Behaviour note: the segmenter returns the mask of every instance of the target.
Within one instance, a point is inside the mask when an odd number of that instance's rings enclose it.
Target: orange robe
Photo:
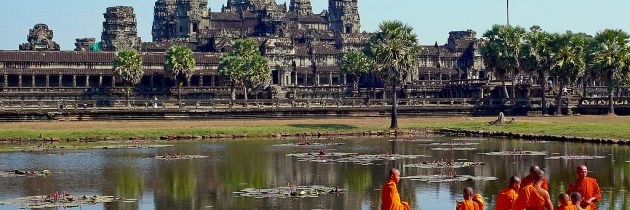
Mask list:
[[[595,202],[599,202],[601,199],[601,194],[599,185],[597,184],[597,180],[593,178],[587,177],[586,176],[583,180],[579,181],[579,180],[569,186],[567,191],[566,193],[570,195],[571,193],[576,192],[580,193],[582,196],[583,200],[587,200],[593,197],[595,197],[595,201],[591,203],[590,208],[590,209],[595,210],[598,208],[595,206]],[[586,208],[586,205],[581,207]]]
[[[517,192],[513,189],[511,188],[507,188],[498,193],[496,206],[496,210],[512,210],[515,202],[518,196]]]
[[[528,185],[523,188],[520,191],[514,205],[514,210],[544,210],[546,202],[544,197],[536,189],[533,185]]]
[[[530,174],[523,178],[521,182],[521,186],[525,186],[534,184],[535,183],[535,179],[534,175]],[[543,178],[543,182],[541,186],[541,187],[547,191],[549,191],[548,184],[546,177]]]
[[[485,204],[484,200],[482,196],[478,194],[475,194],[473,198],[480,202],[471,201],[473,200],[468,200],[460,202],[457,202],[456,209],[457,210],[484,210],[485,206]]]
[[[558,206],[557,210],[578,210],[578,208],[569,201],[567,204],[568,205],[562,205]]]
[[[402,202],[400,198],[400,196],[397,190],[396,184],[393,180],[389,180],[388,182],[383,185],[382,192],[382,201],[381,210],[409,210],[411,209],[408,203],[406,202]]]

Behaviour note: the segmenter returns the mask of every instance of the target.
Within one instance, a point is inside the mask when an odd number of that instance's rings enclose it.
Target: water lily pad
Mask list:
[[[107,146],[101,146],[91,147],[91,149],[133,149],[152,148],[157,148],[174,147],[174,145],[109,145]]]
[[[496,152],[478,153],[479,154],[493,156],[546,156],[548,152],[544,151],[502,151],[500,152]]]
[[[272,146],[277,147],[319,147],[336,146],[343,145],[346,143],[327,143],[309,142],[296,142],[298,143],[294,143],[278,144]]]
[[[457,168],[462,168],[479,166],[484,165],[486,164],[482,162],[445,162],[439,161],[437,162],[426,162],[415,164],[408,164],[403,166],[405,167],[412,168],[433,169]]]
[[[417,176],[413,176],[401,177],[401,179],[409,179],[413,181],[420,181],[430,183],[456,182],[471,181],[494,181],[499,179],[495,177],[493,177],[473,176],[469,175],[458,175],[454,176],[440,175],[419,175]]]
[[[479,145],[479,143],[460,142],[452,142],[448,143],[435,143],[429,144],[432,146],[466,146]]]
[[[431,150],[438,151],[472,151],[477,150],[477,148],[465,147],[438,147],[434,148],[431,148]]]
[[[394,139],[390,140],[387,141],[391,142],[435,142],[435,140],[431,139]]]
[[[545,158],[545,159],[554,160],[585,160],[602,159],[607,157],[605,156],[596,156],[578,155],[564,155],[562,156],[553,156]]]
[[[208,158],[208,156],[196,155],[169,155],[163,156],[165,155],[158,155],[160,156],[155,156],[154,159],[161,160],[184,160],[197,159]]]
[[[47,176],[53,174],[51,171],[47,170],[15,170],[11,171],[0,171],[0,178],[4,178],[23,177],[38,177]]]
[[[342,193],[346,191],[345,189],[339,189],[336,187],[329,187],[314,185],[315,186],[277,187],[279,188],[263,189],[247,188],[242,190],[235,194],[238,197],[247,197],[260,199],[267,198],[316,198],[324,195]]]
[[[305,153],[289,154],[286,156],[293,157],[297,157],[299,161],[304,161],[320,163],[351,163],[363,165],[371,165],[375,162],[380,161],[387,161],[403,159],[412,159],[422,157],[431,157],[424,155],[411,155],[389,154],[380,154],[374,155],[368,154],[346,153],[340,153],[332,152],[328,153],[321,151],[317,152],[311,153]]]
[[[456,141],[484,141],[488,139],[483,138],[456,138],[451,140]]]
[[[39,209],[44,208],[56,208],[77,207],[85,205],[95,205],[101,203],[107,203],[112,202],[119,199],[109,196],[89,196],[76,197],[71,195],[61,196],[55,202],[55,198],[47,195],[42,195],[38,196],[31,196],[14,199],[2,202],[6,205],[11,205],[16,206],[20,208]]]

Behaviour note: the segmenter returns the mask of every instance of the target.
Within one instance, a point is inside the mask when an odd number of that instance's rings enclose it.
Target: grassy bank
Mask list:
[[[272,119],[250,120],[214,120],[192,121],[123,121],[101,122],[36,122],[0,123],[0,138],[37,138],[41,137],[63,139],[68,138],[107,137],[115,139],[125,139],[137,137],[143,137],[154,138],[173,135],[219,135],[246,134],[252,136],[267,136],[279,133],[343,132],[355,132],[379,130],[387,130],[389,123],[389,118],[351,118],[347,119],[307,119],[285,120]],[[586,116],[576,116],[574,117],[518,117],[516,123],[504,127],[487,125],[492,118],[455,117],[403,118],[400,122],[401,128],[407,129],[430,128],[456,128],[460,129],[555,135],[565,135],[569,136],[622,139],[630,139],[630,117]]]

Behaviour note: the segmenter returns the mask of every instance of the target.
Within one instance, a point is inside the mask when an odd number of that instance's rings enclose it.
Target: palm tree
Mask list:
[[[124,84],[126,91],[126,98],[127,106],[130,106],[129,100],[130,92],[132,87],[137,85],[141,80],[144,73],[143,68],[142,56],[135,51],[130,49],[125,49],[115,53],[115,58],[113,64],[113,70],[115,78],[122,82]]]
[[[568,32],[564,34],[553,34],[550,39],[550,47],[552,56],[551,75],[555,77],[559,86],[557,95],[556,114],[561,116],[562,104],[562,97],[564,88],[569,85],[582,75],[586,67],[585,59],[586,41],[583,36]]]
[[[595,36],[595,41],[599,49],[599,50],[594,53],[594,62],[597,67],[606,78],[608,82],[608,102],[609,108],[608,115],[614,115],[614,90],[624,79],[628,77],[628,66],[630,65],[628,57],[630,48],[628,44],[629,35],[625,32],[621,30],[606,29]]]
[[[252,39],[239,39],[234,42],[232,51],[222,57],[219,66],[218,73],[229,80],[231,88],[231,99],[235,101],[236,97],[235,89],[242,86],[244,90],[244,96],[246,100],[248,99],[247,88],[254,88],[266,84],[271,77],[271,73],[269,67],[269,62],[260,52],[258,43]]]
[[[483,36],[486,40],[486,42],[480,51],[484,59],[484,63],[487,69],[495,74],[502,82],[505,98],[510,98],[507,89],[505,82],[508,75],[512,76],[513,87],[511,96],[516,97],[515,80],[520,70],[519,59],[522,43],[522,39],[526,32],[524,28],[518,26],[514,27],[509,25],[494,25],[489,31],[485,32]]]
[[[343,74],[346,74],[351,76],[353,82],[353,86],[352,91],[358,91],[359,79],[362,74],[366,74],[370,71],[372,67],[372,63],[368,57],[363,52],[357,51],[351,51],[345,55],[341,63],[341,69]]]
[[[367,55],[372,59],[382,80],[391,86],[392,90],[392,98],[391,129],[398,129],[397,112],[397,87],[402,85],[410,73],[412,69],[417,68],[419,60],[419,55],[421,48],[418,44],[417,35],[413,33],[412,27],[399,21],[385,21],[379,25],[379,31],[370,38],[366,48]]]
[[[235,91],[237,87],[243,86],[243,82],[245,77],[245,72],[243,71],[243,67],[245,62],[241,57],[227,55],[222,57],[218,66],[218,74],[228,79],[228,81],[230,84],[231,100],[236,100],[236,93]]]
[[[189,47],[181,45],[175,45],[168,49],[165,55],[165,59],[164,68],[167,74],[171,75],[176,81],[178,88],[178,100],[181,100],[181,88],[183,85],[184,81],[189,81],[195,71],[196,61],[192,51]]]
[[[521,68],[531,74],[535,74],[537,75],[542,97],[541,99],[542,113],[544,115],[548,114],[548,109],[546,95],[546,89],[547,79],[551,66],[551,56],[549,46],[550,34],[544,31],[538,26],[532,26],[529,33],[525,34],[524,41],[521,51],[520,62]]]

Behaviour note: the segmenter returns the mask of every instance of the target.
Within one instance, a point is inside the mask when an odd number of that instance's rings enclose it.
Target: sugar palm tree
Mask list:
[[[600,74],[605,75],[608,85],[608,114],[614,115],[614,89],[621,83],[628,78],[628,68],[630,65],[628,56],[630,48],[628,42],[629,36],[626,32],[619,30],[606,29],[595,36],[595,41],[598,49],[594,54],[594,63],[600,71]]]
[[[372,36],[367,45],[366,50],[368,56],[374,61],[377,71],[384,82],[391,86],[392,90],[392,103],[391,122],[390,129],[398,129],[397,112],[397,87],[401,86],[409,75],[413,68],[417,68],[419,60],[419,55],[421,48],[418,44],[417,35],[413,33],[412,27],[399,21],[385,21],[379,25],[379,31]]]
[[[569,32],[562,34],[552,34],[550,40],[550,47],[552,56],[551,75],[556,77],[559,88],[557,94],[556,114],[561,115],[562,103],[563,89],[574,81],[583,74],[586,67],[585,58],[586,41],[583,36]]]
[[[505,98],[510,98],[507,89],[505,82],[508,76],[512,77],[513,86],[512,93],[512,97],[515,97],[516,88],[514,83],[517,75],[520,71],[519,59],[522,43],[522,39],[527,31],[524,28],[516,26],[516,27],[508,25],[494,25],[490,30],[484,33],[483,37],[485,38],[486,42],[482,48],[480,49],[486,68],[501,80],[504,88],[504,94]]]
[[[181,45],[176,45],[169,48],[166,53],[165,56],[164,70],[175,79],[178,89],[178,100],[181,100],[181,88],[184,82],[190,80],[195,71],[196,61],[192,51],[189,47]]]
[[[231,89],[231,99],[235,101],[236,97],[235,89],[241,87],[244,89],[244,95],[245,99],[248,99],[247,89],[261,86],[267,83],[271,77],[271,73],[269,67],[269,62],[260,52],[258,43],[252,39],[240,39],[235,41],[230,52],[222,57],[219,64],[218,73],[228,79]]]
[[[113,70],[115,78],[124,84],[126,91],[126,101],[128,106],[130,106],[129,99],[131,89],[139,83],[144,73],[143,68],[142,56],[135,51],[130,49],[125,49],[115,53],[115,58],[113,64]]]
[[[541,91],[541,98],[542,114],[544,115],[548,114],[548,110],[546,96],[546,89],[547,79],[551,66],[551,55],[549,47],[550,35],[549,33],[545,32],[538,26],[533,26],[525,36],[523,45],[521,51],[520,62],[521,68],[531,74],[537,75]]]
[[[362,74],[366,74],[370,71],[372,67],[372,63],[370,59],[362,52],[358,51],[351,51],[345,55],[341,63],[341,69],[343,74],[350,75],[353,82],[353,86],[352,91],[358,91],[359,79]]]

